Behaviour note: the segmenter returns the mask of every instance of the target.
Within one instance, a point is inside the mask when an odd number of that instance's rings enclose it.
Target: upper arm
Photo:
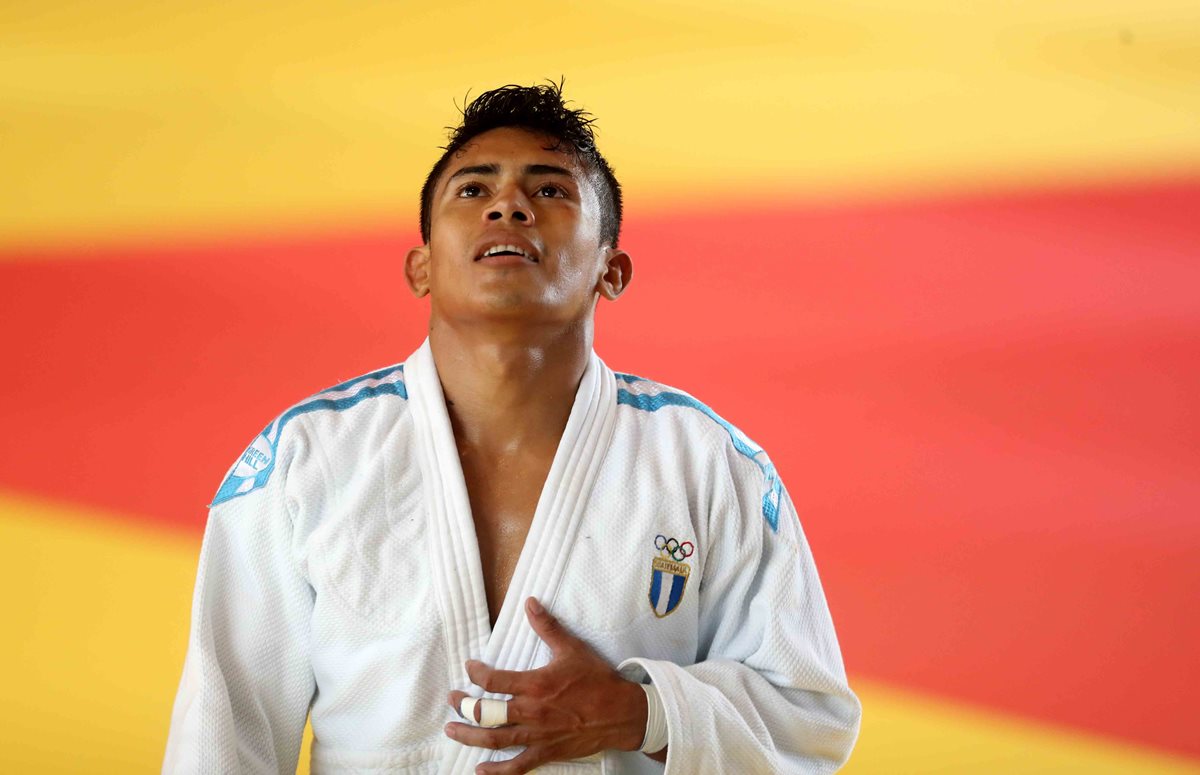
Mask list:
[[[186,772],[294,772],[304,725],[315,686],[307,645],[314,594],[304,571],[304,533],[321,504],[311,491],[324,490],[323,476],[303,427],[298,422],[281,434],[273,447],[270,474],[234,496],[220,499],[211,508],[203,539],[194,597],[188,652],[173,715],[164,770]],[[239,473],[235,464],[229,477]]]

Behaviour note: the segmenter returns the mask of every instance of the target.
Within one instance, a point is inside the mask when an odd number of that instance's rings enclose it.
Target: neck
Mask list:
[[[593,329],[590,320],[565,328],[515,331],[505,326],[456,326],[444,321],[431,321],[430,345],[447,403],[447,408],[458,444],[496,454],[511,453],[528,446],[556,448],[564,429],[592,349]]]

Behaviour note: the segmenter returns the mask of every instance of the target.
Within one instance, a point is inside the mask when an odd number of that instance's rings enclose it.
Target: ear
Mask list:
[[[410,290],[416,298],[421,298],[429,294],[430,288],[429,264],[430,260],[430,250],[428,245],[411,248],[406,254],[404,267],[405,277]]]
[[[597,285],[597,291],[605,298],[609,300],[616,300],[628,286],[631,280],[633,271],[632,259],[625,251],[615,248],[605,248],[605,255],[603,272]]]

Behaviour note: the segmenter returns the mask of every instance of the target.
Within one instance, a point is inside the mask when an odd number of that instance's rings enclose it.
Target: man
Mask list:
[[[565,108],[558,86],[503,87],[474,99],[422,190],[422,245],[407,252],[404,274],[414,295],[431,297],[429,338],[405,363],[340,384],[292,407],[266,428],[231,470],[214,499],[201,553],[190,641],[163,769],[168,772],[294,772],[304,723],[311,709],[314,772],[426,773],[624,772],[831,772],[846,760],[857,733],[861,707],[849,687],[815,567],[792,505],[764,451],[691,396],[652,381],[610,371],[591,350],[597,300],[617,300],[631,280],[632,260],[618,245],[622,201],[617,180],[597,150],[586,114]]]

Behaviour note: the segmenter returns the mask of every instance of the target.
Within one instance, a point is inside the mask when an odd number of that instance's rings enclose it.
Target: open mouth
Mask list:
[[[489,248],[476,258],[477,261],[487,257],[500,256],[519,256],[535,263],[538,263],[538,258],[519,246],[510,244],[500,244]]]

